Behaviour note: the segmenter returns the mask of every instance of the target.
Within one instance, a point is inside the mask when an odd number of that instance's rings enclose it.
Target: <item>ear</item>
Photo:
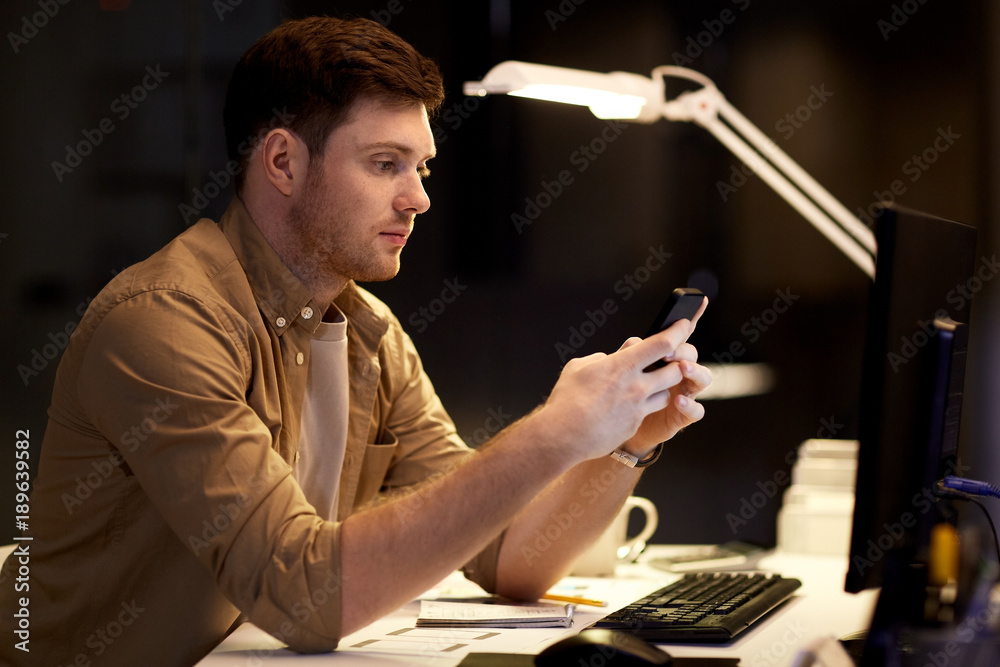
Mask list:
[[[290,197],[297,180],[300,185],[304,183],[309,161],[308,150],[303,141],[286,128],[275,128],[268,132],[261,141],[259,155],[264,175],[277,190],[286,197]]]

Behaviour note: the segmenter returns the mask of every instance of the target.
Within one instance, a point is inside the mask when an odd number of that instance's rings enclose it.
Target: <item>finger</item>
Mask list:
[[[654,412],[668,406],[670,402],[671,391],[675,389],[684,382],[684,377],[678,363],[671,363],[666,366],[644,374],[644,378],[648,377],[651,382],[646,400],[648,411]],[[685,390],[679,393],[686,393]]]
[[[602,352],[597,352],[581,357],[576,357],[572,358],[565,364],[564,368],[572,368],[584,366],[609,356]]]
[[[707,297],[703,297],[702,301],[696,313],[690,320],[684,319],[679,320],[670,326],[648,338],[654,338],[665,334],[663,333],[672,329],[685,329],[679,340],[671,336],[670,338],[674,343],[674,349],[678,348],[681,344],[686,343],[687,340],[694,331],[699,320],[707,308],[708,302]],[[668,361],[670,357],[666,357]]]
[[[693,327],[692,323],[685,319],[676,322],[665,329],[645,339],[640,343],[629,348],[625,353],[635,351],[635,356],[629,359],[635,359],[634,363],[642,363],[642,369],[658,360],[673,361],[678,348],[685,343]]]
[[[636,344],[641,343],[642,339],[638,337],[631,337],[626,339],[620,347],[619,350],[623,350]]]
[[[705,414],[705,409],[702,404],[689,397],[681,395],[675,398],[674,405],[679,413],[683,416],[684,420],[689,424],[701,420]]]
[[[698,310],[691,320],[692,324],[692,331],[697,324],[700,318],[705,311],[707,307],[708,303],[708,298],[704,297],[700,306]]]
[[[686,342],[680,345],[674,353],[673,360],[678,362],[682,361],[697,362],[698,358],[698,353],[697,348]]]
[[[646,369],[648,371],[660,368],[669,363],[680,361],[687,361],[696,362],[698,358],[698,353],[695,347],[685,342],[680,345],[668,358],[662,358],[658,360],[651,366]]]
[[[682,374],[683,378],[679,388],[682,395],[692,397],[696,396],[706,389],[711,383],[713,378],[711,370],[698,364],[688,361],[684,361],[677,364]]]

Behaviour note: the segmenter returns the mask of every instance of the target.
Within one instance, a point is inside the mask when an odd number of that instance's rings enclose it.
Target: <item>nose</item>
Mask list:
[[[396,209],[401,212],[413,215],[424,213],[430,208],[430,200],[426,192],[422,182],[417,174],[413,174],[406,182],[405,189],[396,197]]]

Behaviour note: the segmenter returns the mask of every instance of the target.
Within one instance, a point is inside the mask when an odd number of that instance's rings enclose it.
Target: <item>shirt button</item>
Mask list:
[[[284,327],[287,323],[286,319],[283,317],[278,317],[275,322],[276,326],[280,328]]]
[[[312,318],[314,312],[312,308],[307,306],[302,309],[301,314],[304,319],[308,320]]]
[[[304,362],[304,354],[300,352],[296,355],[296,363],[301,366]]]

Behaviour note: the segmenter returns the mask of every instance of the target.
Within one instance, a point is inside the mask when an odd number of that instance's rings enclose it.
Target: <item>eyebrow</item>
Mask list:
[[[362,146],[362,150],[381,149],[388,149],[393,150],[409,157],[415,155],[416,151],[410,146],[396,142],[390,141],[384,141],[382,142],[375,142]],[[422,159],[427,160],[433,159],[436,155],[436,150],[429,155]]]

